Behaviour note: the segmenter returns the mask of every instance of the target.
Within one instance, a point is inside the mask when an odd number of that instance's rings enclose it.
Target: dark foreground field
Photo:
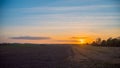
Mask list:
[[[55,45],[56,44],[52,45],[34,45],[18,44],[20,45],[1,45],[0,48],[0,68],[120,68],[120,47],[98,47],[87,45]]]

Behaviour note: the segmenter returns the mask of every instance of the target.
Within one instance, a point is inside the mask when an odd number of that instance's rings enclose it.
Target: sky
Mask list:
[[[0,0],[0,43],[6,42],[13,43],[35,43],[42,44],[46,43],[51,44],[76,43],[79,43],[83,41],[84,39],[84,42],[89,43],[93,41],[97,38],[107,39],[107,38],[111,37],[115,38],[120,36],[120,11],[120,4],[119,6],[120,0]]]

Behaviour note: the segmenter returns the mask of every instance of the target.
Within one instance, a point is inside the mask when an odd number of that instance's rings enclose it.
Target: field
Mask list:
[[[31,44],[17,44],[15,45],[1,45],[0,48],[0,68],[120,68],[120,47],[99,47],[87,45],[73,45],[67,44],[69,45],[61,44],[43,44],[39,45]]]

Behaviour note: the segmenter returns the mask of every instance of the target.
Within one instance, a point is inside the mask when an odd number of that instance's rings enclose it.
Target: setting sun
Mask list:
[[[86,43],[85,39],[79,39],[80,43],[81,44],[85,44]]]

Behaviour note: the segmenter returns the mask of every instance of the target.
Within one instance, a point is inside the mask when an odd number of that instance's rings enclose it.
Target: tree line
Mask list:
[[[116,37],[118,38],[109,38],[106,40],[101,40],[101,38],[97,38],[96,41],[95,41],[91,44],[94,46],[102,46],[115,47],[120,47],[120,37]]]

